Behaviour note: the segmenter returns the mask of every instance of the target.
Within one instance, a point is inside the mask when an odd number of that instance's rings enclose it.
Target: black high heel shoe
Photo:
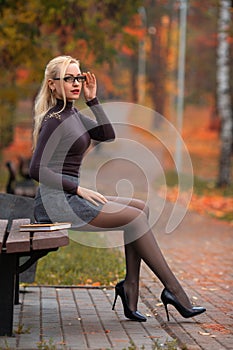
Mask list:
[[[190,309],[186,308],[180,304],[180,303],[174,295],[169,291],[165,288],[162,292],[161,297],[161,299],[164,305],[166,312],[167,316],[167,320],[169,321],[169,317],[167,305],[170,304],[174,306],[181,315],[185,318],[190,318],[198,315],[206,311],[207,310],[203,307],[195,307],[195,306]]]
[[[120,296],[123,305],[125,317],[135,321],[142,322],[143,322],[147,321],[146,317],[141,314],[140,312],[136,311],[131,311],[128,305],[127,301],[127,297],[125,293],[123,283],[124,285],[124,280],[121,280],[115,287],[115,298],[113,303],[112,310],[114,310],[116,302],[118,295]]]

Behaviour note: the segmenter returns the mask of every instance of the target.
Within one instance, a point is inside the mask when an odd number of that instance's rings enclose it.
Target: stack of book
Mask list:
[[[58,230],[67,229],[71,227],[71,223],[65,222],[61,222],[59,223],[50,223],[52,224],[47,223],[43,224],[44,223],[26,224],[24,224],[20,226],[20,231],[23,232],[29,232],[48,231],[54,231]]]

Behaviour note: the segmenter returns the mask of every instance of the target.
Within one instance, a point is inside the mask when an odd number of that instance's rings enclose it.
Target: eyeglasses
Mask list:
[[[52,80],[61,80],[61,79],[68,83],[73,83],[71,84],[75,83],[76,79],[78,83],[79,82],[85,82],[86,80],[86,76],[84,75],[80,75],[75,77],[71,76],[67,76],[63,78],[55,78]]]

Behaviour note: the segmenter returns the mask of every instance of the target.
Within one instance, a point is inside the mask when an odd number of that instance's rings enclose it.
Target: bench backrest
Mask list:
[[[8,230],[10,229],[11,225],[13,219],[28,218],[33,222],[34,222],[34,213],[33,215],[34,209],[33,210],[34,203],[34,199],[32,198],[21,196],[3,193],[0,193],[0,219],[4,219],[8,220]]]

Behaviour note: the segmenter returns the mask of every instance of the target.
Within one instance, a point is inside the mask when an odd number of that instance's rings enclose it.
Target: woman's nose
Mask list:
[[[79,85],[79,83],[78,79],[74,79],[73,84],[74,85]]]

